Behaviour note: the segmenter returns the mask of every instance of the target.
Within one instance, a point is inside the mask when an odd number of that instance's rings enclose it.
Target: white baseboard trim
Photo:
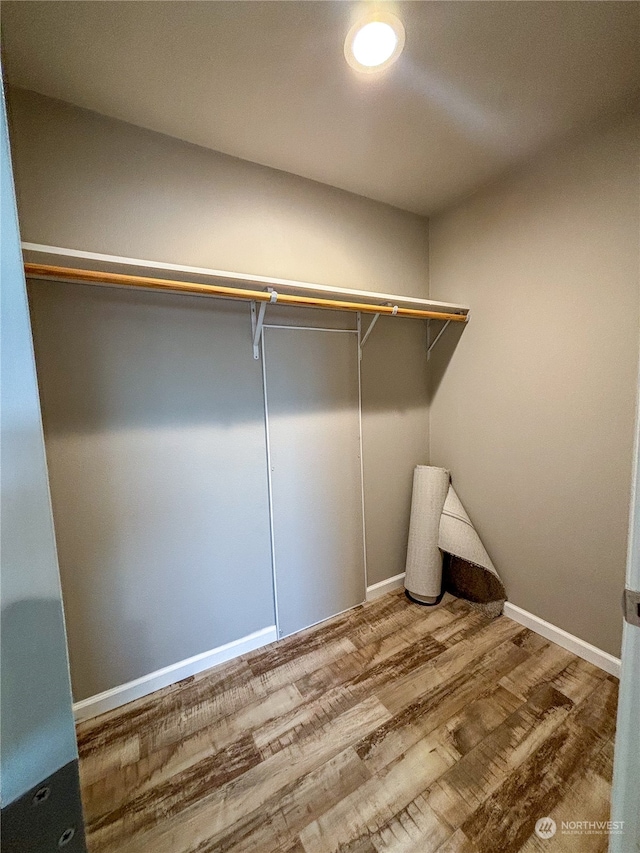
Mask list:
[[[400,588],[404,586],[405,573],[402,573],[367,587],[366,594],[366,601],[371,601],[393,590]]]
[[[244,637],[166,667],[73,704],[74,718],[79,721],[94,717],[161,689],[192,675],[196,674],[275,641],[277,637],[276,626],[269,626]]]
[[[507,601],[504,606],[504,615],[519,623],[585,660],[599,667],[608,673],[617,677],[620,677],[620,659],[598,648],[527,611]]]
[[[76,721],[86,720],[126,704],[179,681],[266,645],[277,640],[276,626],[269,626],[251,634],[216,648],[163,668],[137,679],[75,703],[73,709]],[[506,601],[503,614],[510,618],[616,677],[620,677],[620,659],[613,656],[523,609]],[[406,574],[402,573],[367,587],[366,600],[371,601],[389,592],[403,587]]]

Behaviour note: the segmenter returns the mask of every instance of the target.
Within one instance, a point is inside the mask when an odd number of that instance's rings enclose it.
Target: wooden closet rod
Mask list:
[[[466,323],[467,315],[395,306],[353,302],[282,293],[278,292],[275,300],[272,292],[171,280],[30,263],[25,263],[25,276],[32,278],[52,279],[99,285],[127,287],[190,293],[208,296],[302,306],[335,310],[391,315],[419,319],[432,319]]]

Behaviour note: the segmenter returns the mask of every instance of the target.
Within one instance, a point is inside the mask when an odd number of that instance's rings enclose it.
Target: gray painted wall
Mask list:
[[[431,462],[451,468],[458,492],[503,577],[512,602],[615,655],[620,655],[621,620],[620,597],[624,582],[638,359],[640,133],[636,116],[591,133],[431,221],[431,296],[470,303],[473,312],[468,329],[447,331],[434,354],[431,417]]]
[[[3,531],[0,570],[1,630],[0,634],[1,794],[3,808],[77,756],[72,711],[61,596],[32,343],[19,241],[4,104],[2,97],[1,185],[0,352],[0,458],[0,523]]]
[[[174,295],[139,293],[30,281],[29,290],[68,629],[74,698],[82,699],[274,624],[261,365],[252,358],[248,307]]]
[[[19,213],[24,240],[111,254],[303,280],[317,283],[422,296],[428,296],[428,234],[424,218],[331,187],[205,149],[25,91],[10,89],[8,95]]]
[[[381,317],[365,345],[361,364],[362,392],[366,546],[368,584],[372,584],[405,572],[405,567],[414,465],[428,463],[428,430],[424,423],[428,383],[425,324],[405,319]]]
[[[249,414],[221,427],[233,465],[246,472],[242,503],[233,514],[218,491],[209,504],[212,517],[223,508],[231,538],[268,557],[262,526],[266,463],[249,473],[242,450],[228,431],[251,428],[251,450],[259,456],[256,417],[262,405],[258,365],[250,357],[248,316],[203,300],[161,296],[138,298],[130,320],[118,297],[104,291],[72,297],[80,288],[37,285],[32,291],[37,351],[65,598],[69,604],[70,649],[76,699],[177,660],[271,624],[269,596],[258,606],[238,602],[235,558],[220,561],[219,575],[194,584],[193,602],[206,581],[221,595],[215,620],[202,619],[184,631],[179,627],[190,603],[178,594],[175,614],[165,612],[184,580],[174,576],[170,557],[162,551],[163,565],[140,565],[139,536],[127,526],[130,506],[109,506],[109,521],[82,508],[80,498],[99,494],[107,474],[131,486],[133,475],[123,460],[139,467],[149,439],[158,458],[166,456],[162,435],[177,426],[181,432],[171,449],[189,436],[193,420],[220,424],[214,398],[226,402],[242,388]],[[10,97],[19,209],[24,240],[98,252],[307,280],[316,283],[428,296],[428,229],[424,219],[363,198],[184,143],[30,93],[16,91]],[[363,363],[363,425],[366,515],[371,537],[367,544],[370,584],[403,571],[413,466],[428,459],[428,389],[425,379],[424,324],[382,319],[366,345]],[[115,634],[109,618],[124,607],[115,590],[125,589],[125,605],[134,595],[150,597],[147,623],[138,604],[135,613],[124,614],[126,643]],[[201,392],[204,370],[193,371],[194,363],[207,363],[213,352],[225,371],[203,380],[215,384],[215,394],[195,417],[192,409]],[[148,420],[140,425],[145,363],[165,411],[147,409]],[[114,558],[114,542],[104,542],[113,520],[126,553]],[[198,496],[207,494],[202,470],[194,467],[190,486]],[[71,369],[75,378],[59,406],[55,399]],[[178,406],[184,417],[169,428],[166,413]],[[184,373],[171,372],[171,353],[180,353]],[[253,571],[262,584],[267,567],[254,557]],[[223,346],[215,341],[229,323],[238,324],[231,341],[230,326]],[[95,666],[98,647],[110,666]],[[122,369],[125,352],[131,355],[129,373]],[[190,323],[198,328],[197,341],[190,341]],[[140,339],[130,333],[133,323],[140,323]],[[131,421],[146,432],[144,440],[134,432]],[[157,492],[158,480],[147,479],[147,487]],[[167,644],[160,636],[167,615]],[[98,626],[88,614],[100,614]]]
[[[277,611],[280,636],[289,635],[364,602],[366,594],[363,529],[357,334],[352,331],[295,329],[266,328],[263,349],[267,394],[269,456],[272,496]]]

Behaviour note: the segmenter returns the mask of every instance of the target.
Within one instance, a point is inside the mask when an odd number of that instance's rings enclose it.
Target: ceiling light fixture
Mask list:
[[[358,22],[350,29],[345,40],[344,49],[345,57],[349,65],[357,71],[367,73],[382,71],[396,61],[403,49],[405,41],[405,32],[401,21],[395,16],[388,14],[376,14]]]

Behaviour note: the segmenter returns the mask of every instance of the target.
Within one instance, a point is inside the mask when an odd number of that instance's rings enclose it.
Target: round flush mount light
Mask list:
[[[395,16],[388,14],[379,14],[359,21],[349,30],[345,42],[344,49],[345,57],[350,66],[360,72],[368,73],[379,72],[387,68],[396,61],[403,49],[405,41],[405,32],[401,21]]]

